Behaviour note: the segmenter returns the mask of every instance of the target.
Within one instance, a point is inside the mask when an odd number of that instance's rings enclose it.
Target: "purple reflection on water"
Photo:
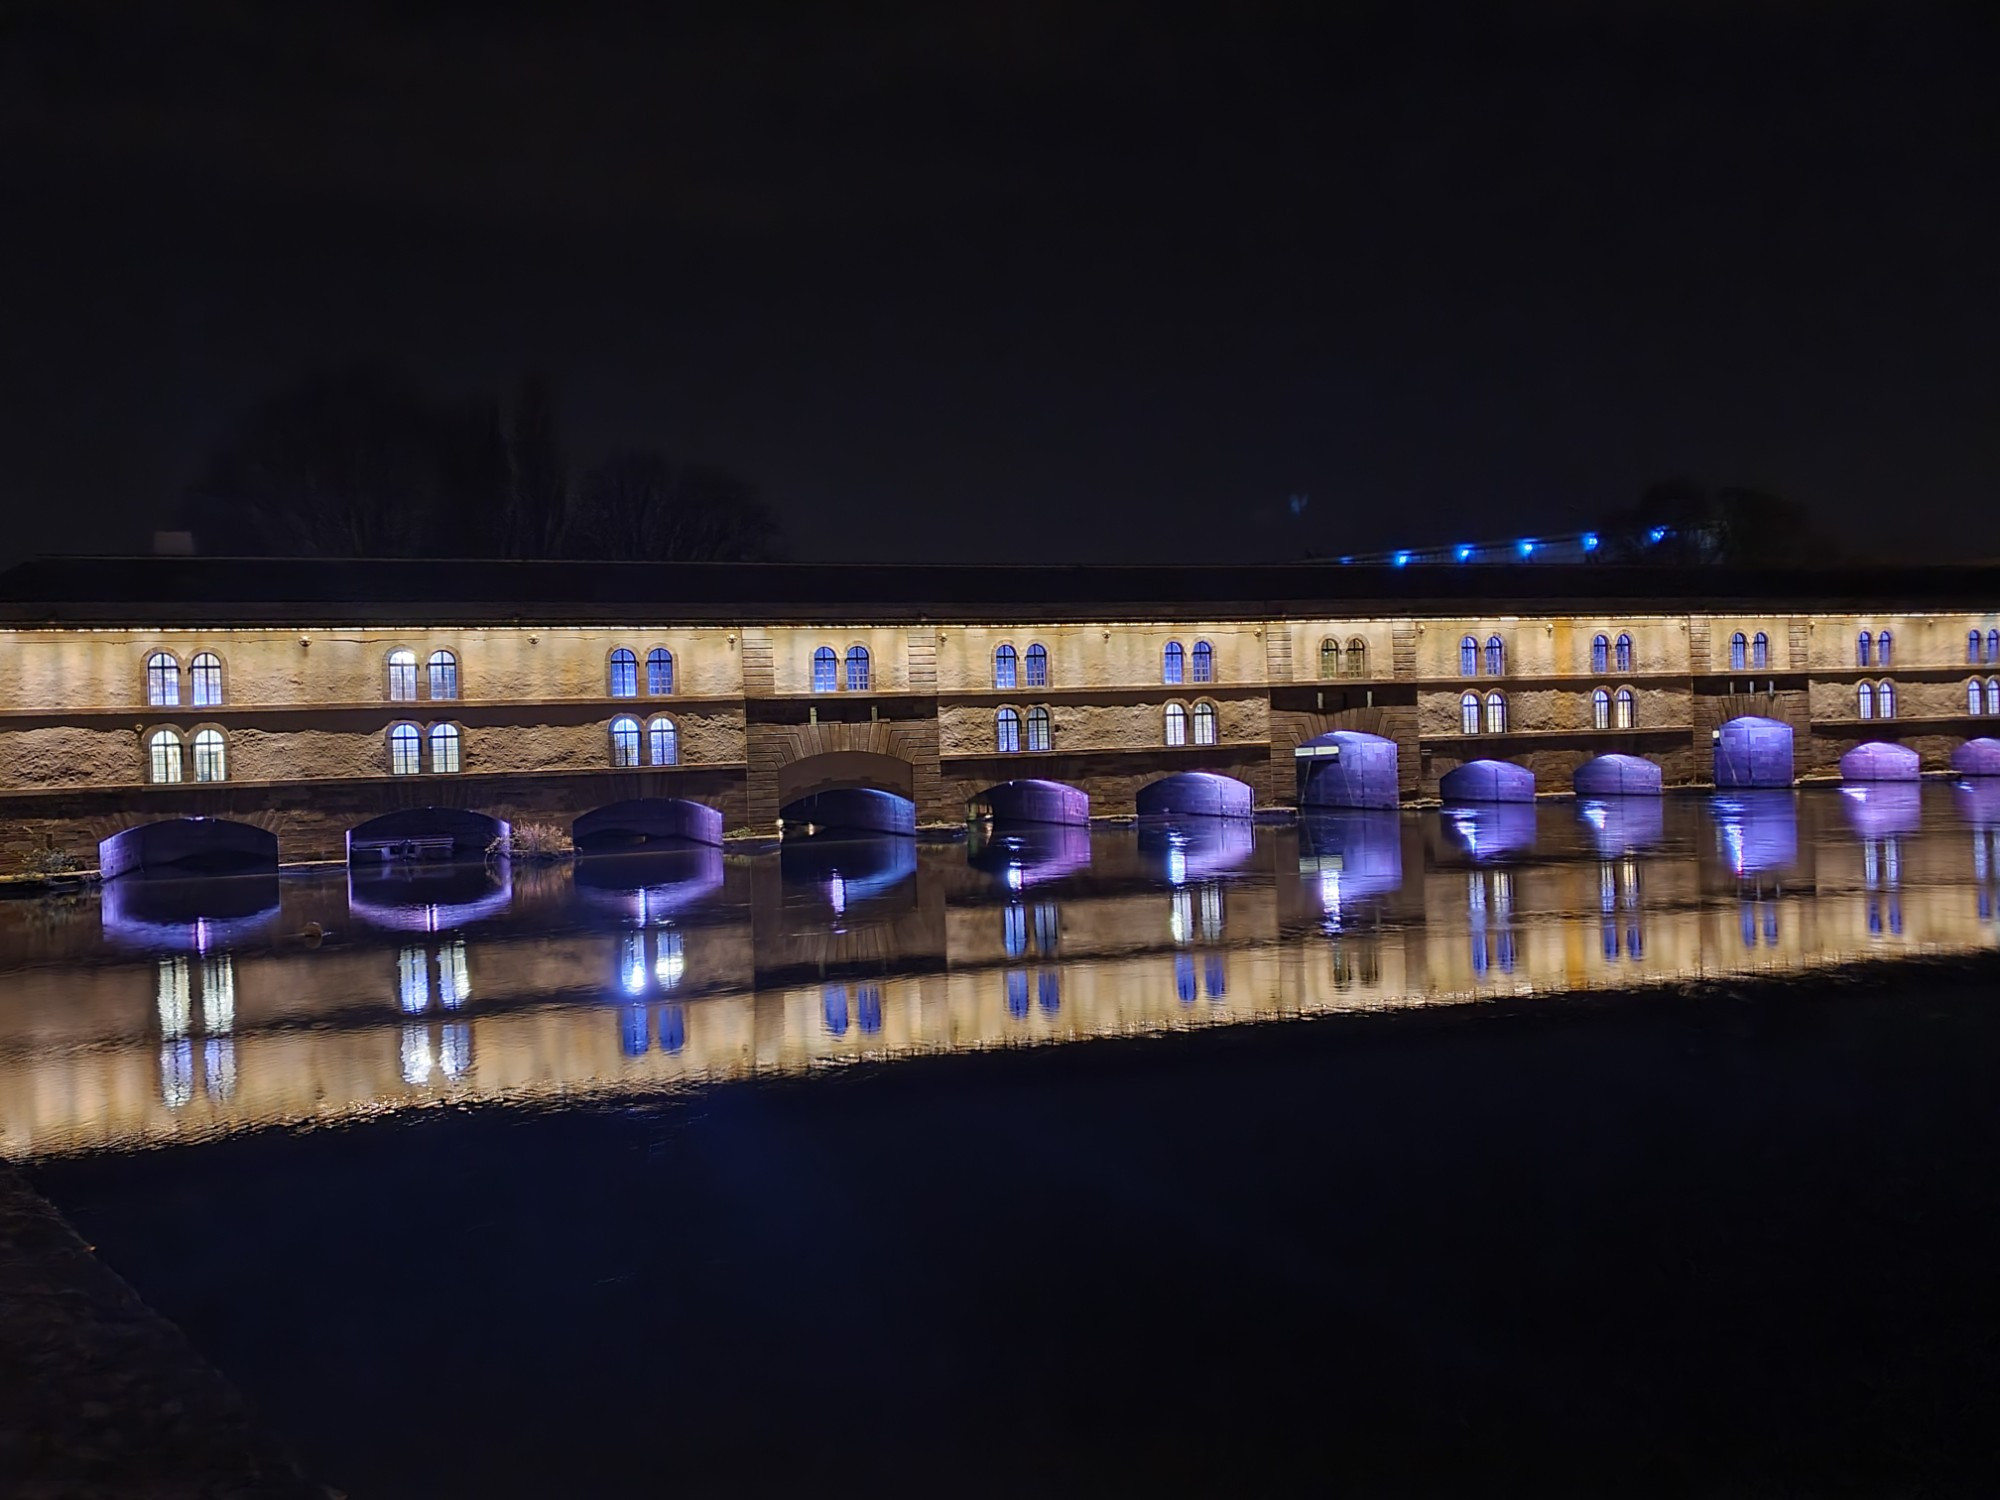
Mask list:
[[[1088,870],[1092,857],[1090,833],[1087,827],[1041,822],[1021,823],[998,821],[972,824],[967,839],[967,865],[997,878],[1007,889],[1018,890],[1059,880]]]
[[[1847,821],[1854,832],[1865,838],[1877,838],[1893,834],[1917,833],[1921,824],[1921,785],[1904,782],[1887,782],[1843,785],[1840,799]]]
[[[1712,798],[1711,809],[1719,850],[1731,871],[1739,877],[1759,875],[1789,868],[1797,861],[1797,814],[1795,798],[1787,791],[1746,791]]]
[[[1446,837],[1479,862],[1500,861],[1530,854],[1535,850],[1538,808],[1532,803],[1504,802],[1474,802],[1445,806],[1439,814]]]
[[[278,879],[274,873],[206,879],[166,878],[141,872],[107,882],[101,887],[100,918],[105,936],[122,944],[151,951],[202,952],[270,942],[279,913]]]
[[[666,850],[613,854],[590,854],[576,860],[574,880],[578,895],[587,907],[642,926],[664,921],[710,898],[724,884],[725,864],[720,848],[692,846]]]
[[[382,929],[401,931],[447,931],[505,913],[512,903],[512,876],[509,862],[503,859],[490,862],[404,865],[391,864],[375,868],[349,866],[348,877],[349,912],[357,920]]]
[[[1176,887],[1195,881],[1211,878],[1235,869],[1251,856],[1254,846],[1254,825],[1239,820],[1193,817],[1142,824],[1138,831],[1138,848],[1142,861],[1155,876]]]
[[[1588,833],[1595,851],[1601,858],[1611,858],[1660,843],[1664,837],[1664,810],[1659,796],[1611,796],[1579,800],[1576,814]]]
[[[1400,888],[1403,880],[1401,819],[1397,813],[1374,810],[1344,809],[1304,812],[1299,820],[1301,876],[1317,882],[1320,904],[1329,917],[1369,899],[1391,894]]]
[[[1953,801],[1960,815],[1976,829],[1988,829],[2000,827],[2000,778],[1976,777],[1961,782],[1953,789]]]

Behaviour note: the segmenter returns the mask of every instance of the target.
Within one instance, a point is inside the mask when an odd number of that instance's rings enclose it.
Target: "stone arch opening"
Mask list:
[[[898,757],[869,751],[835,750],[804,757],[781,766],[777,775],[781,822],[787,833],[869,833],[914,837],[916,821],[913,765]]]
[[[1211,772],[1194,771],[1172,774],[1158,779],[1139,789],[1136,799],[1137,814],[1143,818],[1172,818],[1201,817],[1249,820],[1253,810],[1253,792],[1250,786],[1234,778]]]
[[[1533,803],[1536,795],[1535,776],[1529,769],[1510,762],[1491,759],[1478,759],[1458,766],[1442,775],[1439,785],[1440,796],[1447,802],[1488,803]]]
[[[507,821],[468,809],[430,806],[400,809],[369,820],[347,831],[348,863],[406,863],[483,858],[496,839],[504,839],[512,832]]]
[[[1793,728],[1787,722],[1747,714],[1724,722],[1714,733],[1714,779],[1718,789],[1761,788],[1789,788],[1793,783]]]
[[[275,834],[252,825],[221,818],[189,817],[140,824],[109,836],[99,843],[99,870],[106,881],[137,871],[169,871],[184,874],[223,874],[275,871],[278,864],[278,841]]]
[[[974,820],[989,819],[997,823],[1025,823],[1076,826],[1087,826],[1090,818],[1090,798],[1079,788],[1051,780],[1024,778],[1000,783],[981,792],[967,803],[968,818]]]
[[[724,820],[719,809],[687,798],[643,797],[608,804],[581,815],[572,825],[572,841],[583,852],[681,845],[722,846]]]
[[[1953,751],[1951,758],[1952,768],[1964,776],[2000,777],[2000,738],[1980,737],[1967,740]]]
[[[1843,780],[1850,782],[1915,782],[1921,778],[1921,758],[1916,750],[1893,742],[1871,741],[1854,746],[1840,756],[1839,765]]]
[[[1579,765],[1573,776],[1573,790],[1578,797],[1657,797],[1663,792],[1663,774],[1659,765],[1643,757],[1626,754],[1613,753],[1596,757]]]
[[[1294,753],[1300,776],[1299,800],[1301,808],[1330,808],[1391,809],[1399,806],[1398,748],[1394,740],[1378,735],[1349,730],[1333,730],[1299,744]]]

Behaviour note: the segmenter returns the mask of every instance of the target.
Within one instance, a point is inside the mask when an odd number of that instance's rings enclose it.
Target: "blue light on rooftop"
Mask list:
[[[1412,555],[1407,551],[1399,551],[1393,554],[1393,565],[1397,567],[1405,567],[1409,562]]]
[[[1523,558],[1529,557],[1534,553],[1537,543],[1532,539],[1522,539],[1517,545],[1519,553]]]
[[[1599,547],[1599,538],[1596,532],[1585,532],[1581,540],[1584,552],[1594,552]]]
[[[1461,544],[1455,548],[1455,557],[1457,561],[1462,562],[1470,561],[1475,549],[1471,545]]]

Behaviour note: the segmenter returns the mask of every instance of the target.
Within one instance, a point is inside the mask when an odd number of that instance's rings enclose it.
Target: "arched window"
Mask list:
[[[177,706],[180,701],[180,667],[175,657],[166,652],[155,652],[148,657],[146,663],[147,703],[151,706]]]
[[[1872,654],[1873,638],[1868,630],[1861,630],[1856,639],[1856,665],[1863,668],[1869,667],[1872,663]]]
[[[179,733],[171,728],[162,728],[152,732],[147,741],[150,782],[154,784],[179,784],[183,779],[183,746]],[[1978,694],[1978,685],[1976,681],[1972,685],[1975,702]]]
[[[1461,639],[1460,648],[1460,670],[1462,675],[1470,676],[1477,675],[1479,663],[1479,647],[1475,638],[1469,635]]]
[[[1461,697],[1461,732],[1467,735],[1477,734],[1479,730],[1481,701],[1477,693],[1468,691]]]
[[[441,774],[457,774],[461,768],[461,735],[457,725],[450,723],[440,723],[433,726],[429,733],[432,771]]]
[[[1864,681],[1857,685],[1856,695],[1857,715],[1860,719],[1867,720],[1874,718],[1875,704],[1874,686],[1868,682]]]
[[[1987,635],[1986,642],[1986,659],[1988,663],[2000,662],[2000,630],[1990,630]]]
[[[1335,638],[1329,637],[1322,640],[1319,650],[1319,676],[1323,679],[1338,678],[1342,673],[1342,644]]]
[[[1877,716],[1884,719],[1896,717],[1896,691],[1893,682],[1885,678],[1879,683],[1876,694]]]
[[[389,654],[387,667],[388,673],[388,695],[390,700],[398,702],[415,701],[417,697],[416,660],[414,653],[406,649],[396,649]]]
[[[1769,667],[1769,638],[1765,632],[1758,631],[1753,638],[1751,645],[1751,666],[1756,669],[1763,669]]]
[[[1485,706],[1485,730],[1490,734],[1504,733],[1507,729],[1507,705],[1504,696],[1498,692],[1492,692],[1487,695]]]
[[[1729,666],[1734,670],[1742,670],[1747,667],[1748,657],[1748,642],[1745,634],[1739,631],[1731,636]]]
[[[1632,690],[1628,688],[1620,688],[1615,696],[1614,703],[1615,708],[1614,721],[1615,727],[1621,729],[1632,729],[1635,724],[1636,699]]]
[[[1026,655],[1026,687],[1039,688],[1048,686],[1049,679],[1048,662],[1048,653],[1045,647],[1037,642],[1029,646]]]
[[[1011,707],[1001,707],[996,714],[996,748],[1001,753],[1017,753],[1021,748],[1021,718],[1019,712]]]
[[[1591,669],[1593,673],[1601,674],[1609,671],[1610,659],[1610,642],[1607,636],[1600,633],[1594,637],[1591,650]]]
[[[651,718],[647,726],[648,755],[651,764],[657,766],[672,766],[678,764],[678,737],[676,723],[669,717],[662,715]]]
[[[391,772],[395,775],[415,775],[421,771],[421,733],[414,724],[399,724],[392,727],[389,733]]]
[[[1031,707],[1027,715],[1027,749],[1033,752],[1046,752],[1052,749],[1052,714],[1046,706]]]
[[[1350,639],[1348,646],[1346,673],[1349,677],[1365,677],[1367,673],[1367,642],[1359,636]]]
[[[1892,665],[1892,651],[1893,641],[1891,632],[1884,630],[1877,633],[1877,662],[1880,667],[1887,668]]]
[[[1979,664],[1981,657],[1981,650],[1982,638],[1980,632],[1975,629],[1968,632],[1966,660],[1968,664]]]
[[[1012,690],[1017,687],[1018,667],[1018,658],[1014,647],[1008,643],[1003,643],[994,651],[993,686],[998,690]]]
[[[440,649],[430,654],[427,662],[428,694],[432,701],[452,701],[459,697],[458,660],[452,651]]]
[[[1497,634],[1488,639],[1485,650],[1485,664],[1487,675],[1494,676],[1502,675],[1505,670],[1505,644]]]
[[[1196,683],[1208,683],[1215,680],[1214,667],[1214,651],[1211,643],[1205,640],[1198,640],[1192,650],[1192,680]]]
[[[1985,686],[1986,715],[2000,715],[2000,677],[1987,679]]]
[[[822,646],[815,650],[813,661],[812,688],[813,692],[832,692],[838,689],[838,655],[832,647]]]
[[[857,645],[850,647],[846,655],[846,690],[852,692],[865,692],[870,690],[870,653],[864,646]]]
[[[192,744],[196,782],[220,782],[226,780],[226,748],[223,734],[215,728],[205,728],[195,733]]]
[[[648,652],[646,663],[647,691],[650,696],[666,696],[674,693],[674,657],[668,649],[656,647]]]
[[[1163,681],[1167,684],[1174,685],[1181,684],[1184,680],[1184,649],[1179,641],[1169,641],[1163,649]]]
[[[1171,703],[1166,706],[1164,721],[1165,743],[1169,746],[1181,746],[1187,744],[1187,710],[1182,704]]]
[[[1611,695],[1602,687],[1594,690],[1591,696],[1592,705],[1593,727],[1600,730],[1610,727]]]
[[[196,706],[220,706],[223,700],[222,666],[219,657],[211,652],[204,651],[196,654],[189,663],[192,689],[192,703]]]
[[[1631,635],[1622,632],[1616,642],[1615,652],[1616,658],[1616,670],[1621,673],[1632,671],[1633,645]]]
[[[1979,680],[1975,678],[1968,680],[1966,685],[1967,691],[1967,712],[1972,715],[1979,715],[1982,711],[1982,686]]]
[[[620,768],[636,767],[641,764],[641,745],[640,726],[637,720],[628,716],[619,716],[612,720],[609,727],[612,766]]]
[[[1218,741],[1218,715],[1216,705],[1211,702],[1203,701],[1196,704],[1193,711],[1194,742],[1198,745],[1215,745]]]
[[[610,696],[621,698],[637,697],[637,658],[630,649],[621,647],[612,652],[609,659],[609,688]]]

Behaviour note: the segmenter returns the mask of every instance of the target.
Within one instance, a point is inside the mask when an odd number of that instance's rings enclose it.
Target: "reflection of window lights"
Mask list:
[[[1046,1015],[1054,1015],[1060,1010],[1060,974],[1053,970],[1043,970],[1038,972],[1036,979],[1037,1004]]]
[[[883,1001],[882,990],[879,985],[865,984],[858,987],[856,995],[856,1020],[858,1028],[863,1034],[872,1035],[880,1032],[883,1024]]]
[[[685,971],[685,959],[682,933],[672,930],[656,931],[654,938],[655,952],[654,973],[661,990],[670,990],[679,986]]]
[[[825,987],[822,996],[822,1017],[825,1030],[832,1036],[845,1036],[849,1026],[848,997],[846,987],[841,984]]]
[[[466,944],[462,938],[454,938],[451,942],[441,948],[438,955],[439,995],[442,1002],[447,1008],[455,1008],[470,998],[471,992]]]
[[[620,986],[626,994],[636,996],[645,993],[647,976],[645,933],[634,931],[622,935],[619,968]]]
[[[1224,923],[1223,912],[1223,894],[1220,884],[1210,883],[1201,889],[1201,933],[1205,941],[1216,941],[1222,936]]]
[[[236,1062],[233,1038],[226,1035],[208,1037],[204,1046],[204,1089],[211,1102],[225,1103],[232,1099],[236,1090]]]
[[[1005,1005],[1010,1017],[1017,1020],[1024,1019],[1029,1011],[1030,995],[1028,974],[1023,970],[1009,970],[1005,976]]]
[[[454,1080],[461,1078],[470,1070],[472,1059],[472,1041],[470,1024],[463,1022],[454,1022],[441,1026],[439,1057],[441,1070],[446,1078]]]
[[[406,1025],[401,1031],[401,1071],[404,1082],[411,1086],[420,1086],[428,1081],[434,1066],[433,1058],[427,1029],[421,1025]]]
[[[1027,943],[1026,932],[1027,928],[1025,908],[1019,902],[1010,902],[1003,910],[1003,947],[1007,957],[1019,957],[1025,952]]]
[[[677,1053],[684,1048],[686,1041],[686,1020],[684,1007],[676,1004],[663,1006],[659,1013],[658,1036],[660,1050],[670,1054]]]
[[[1191,890],[1183,888],[1174,890],[1171,894],[1169,927],[1171,940],[1176,944],[1183,945],[1190,941],[1193,929],[1193,899]]]
[[[430,998],[428,957],[423,946],[412,945],[401,948],[398,961],[398,997],[402,1010],[409,1014],[420,1014],[428,1008]]]
[[[1220,954],[1205,955],[1204,966],[1204,975],[1207,997],[1214,1002],[1226,999],[1227,989],[1225,956]]]
[[[177,1109],[187,1104],[193,1096],[194,1055],[192,1041],[185,1036],[163,1043],[160,1055],[161,1092],[163,1101],[168,1108]]]
[[[632,1004],[624,1007],[620,1027],[620,1044],[622,1053],[629,1057],[641,1056],[649,1050],[651,1044],[650,1015],[644,1004]]]
[[[185,956],[161,957],[158,963],[156,991],[158,1011],[163,1037],[174,1038],[184,1035],[190,1026],[192,1010],[189,962]]]
[[[1058,906],[1053,902],[1044,901],[1037,904],[1034,910],[1034,943],[1037,953],[1052,954],[1057,951],[1060,940],[1060,914]]]
[[[1182,953],[1175,956],[1175,984],[1177,999],[1184,1004],[1192,1004],[1197,997],[1196,970],[1192,955]]]
[[[233,1030],[235,1001],[235,974],[232,956],[220,953],[203,961],[202,1017],[204,1030],[212,1034],[223,1034]]]

